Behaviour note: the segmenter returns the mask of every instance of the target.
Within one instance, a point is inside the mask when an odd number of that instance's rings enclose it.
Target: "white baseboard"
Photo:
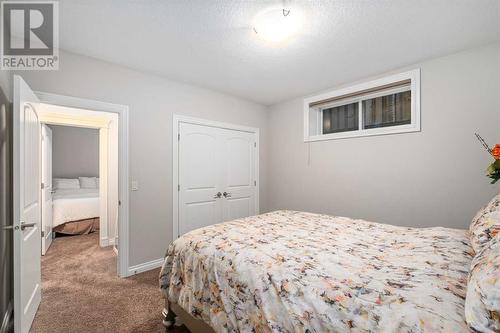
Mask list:
[[[165,259],[161,258],[159,259],[158,259],[147,262],[129,267],[128,274],[129,272],[128,277],[129,276],[144,272],[161,267]]]

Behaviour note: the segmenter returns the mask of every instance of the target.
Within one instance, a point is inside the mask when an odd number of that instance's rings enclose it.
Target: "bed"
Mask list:
[[[100,212],[99,189],[95,188],[73,188],[69,189],[57,189],[53,196],[53,231],[58,233],[71,235],[86,234],[99,230],[99,218]]]
[[[202,331],[212,330],[216,332],[359,332],[470,332],[464,317],[464,307],[469,269],[474,254],[467,231],[444,228],[407,228],[339,217],[292,211],[279,211],[201,228],[185,234],[170,245],[160,275],[160,285],[166,299],[167,325],[172,319],[172,312],[186,312],[199,325],[205,325]]]

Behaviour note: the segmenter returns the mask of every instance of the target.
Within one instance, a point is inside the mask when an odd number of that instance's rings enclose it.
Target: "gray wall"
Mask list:
[[[405,226],[443,226],[466,229],[476,211],[499,191],[499,185],[490,185],[484,171],[491,159],[473,136],[476,130],[491,144],[500,142],[500,43],[417,64],[408,68],[421,67],[421,110],[422,132],[307,143],[303,142],[303,111],[302,98],[288,101],[270,108],[269,141],[268,210],[284,208],[334,214]]]
[[[172,118],[173,113],[256,127],[261,129],[261,157],[260,161],[261,181],[260,193],[261,207],[265,210],[267,187],[266,171],[267,127],[268,114],[266,107],[224,94],[158,77],[82,56],[61,52],[60,56],[61,62],[59,71],[25,71],[20,73],[34,90],[92,99],[113,103],[129,105],[130,169],[130,179],[139,181],[139,191],[130,192],[130,266],[162,258],[172,237]]]
[[[53,177],[62,178],[76,178],[80,176],[93,176],[97,177],[99,174],[99,129],[94,129],[51,125],[53,140]]]

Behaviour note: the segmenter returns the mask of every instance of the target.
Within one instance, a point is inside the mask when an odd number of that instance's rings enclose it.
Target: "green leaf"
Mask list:
[[[486,171],[487,171],[488,175],[491,175],[495,173],[496,171],[496,169],[493,162],[491,165],[489,165]]]

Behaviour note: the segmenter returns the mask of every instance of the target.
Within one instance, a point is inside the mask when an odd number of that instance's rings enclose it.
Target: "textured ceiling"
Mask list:
[[[300,10],[304,18],[301,32],[287,43],[278,45],[268,44],[257,38],[251,27],[252,19],[261,11],[282,1],[243,1],[203,0],[191,1],[61,0],[60,5],[60,45],[62,49],[181,81],[220,91],[267,105],[307,94],[423,60],[500,40],[500,0],[391,0],[287,1],[291,10]]]

